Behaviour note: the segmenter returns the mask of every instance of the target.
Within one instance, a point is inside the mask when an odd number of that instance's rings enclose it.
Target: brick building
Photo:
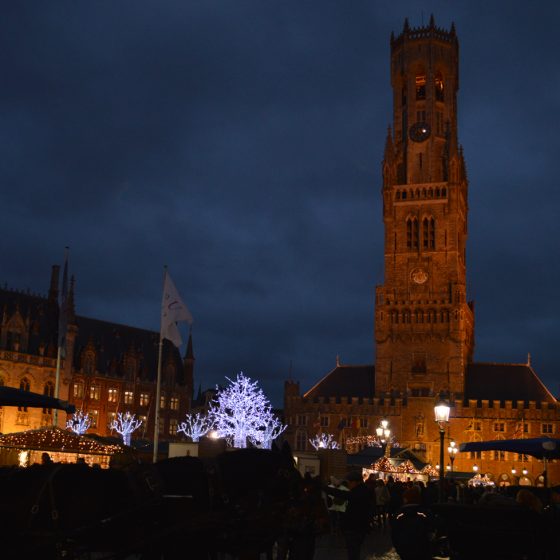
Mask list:
[[[297,450],[308,449],[308,438],[319,431],[333,433],[341,443],[374,433],[380,419],[387,418],[398,441],[416,452],[420,458],[435,465],[439,460],[439,440],[433,410],[436,395],[445,394],[452,406],[448,437],[459,442],[559,434],[560,404],[544,386],[529,363],[478,363],[474,361],[474,304],[467,299],[466,250],[468,215],[468,183],[465,163],[457,131],[458,42],[454,26],[448,31],[436,27],[432,16],[428,27],[410,28],[407,20],[399,37],[391,36],[391,84],[393,92],[393,124],[387,135],[382,170],[383,217],[385,229],[385,283],[375,289],[375,365],[337,365],[333,370],[301,396],[298,382],[285,382],[285,414],[290,427],[286,435]],[[490,452],[456,456],[455,470],[471,472],[475,463],[481,472],[491,473],[497,481],[516,483],[512,468],[529,470],[524,483],[537,483],[544,466],[538,461],[512,453]],[[560,471],[549,473],[560,484]]]
[[[88,432],[103,435],[110,435],[109,425],[117,412],[130,411],[142,419],[144,424],[132,437],[153,438],[159,333],[151,331],[76,315],[74,301],[74,281],[69,288],[66,346],[66,356],[61,363],[60,398],[69,401],[90,414],[92,425]],[[53,396],[55,384],[59,315],[59,266],[53,266],[48,295],[45,297],[4,288],[0,290],[0,385],[10,386]],[[163,348],[160,429],[160,440],[175,439],[177,426],[191,406],[194,359],[191,336],[183,359],[174,345],[165,339]],[[52,409],[0,407],[0,432],[7,433],[53,425],[54,417]],[[66,413],[59,412],[58,427],[65,427]]]

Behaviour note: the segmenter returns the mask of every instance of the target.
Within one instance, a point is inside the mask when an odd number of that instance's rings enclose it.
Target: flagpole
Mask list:
[[[155,411],[154,414],[154,427],[153,450],[153,463],[157,462],[159,431],[160,405],[159,407],[161,388],[162,356],[163,339],[162,336],[162,327],[160,323],[160,331],[158,355],[157,377],[156,386]],[[165,283],[167,272],[167,266],[164,266],[163,283],[163,288],[162,293],[165,293]]]
[[[57,357],[55,379],[54,398],[59,398],[60,383],[60,375],[61,363],[63,344],[65,343],[66,333],[63,334],[58,332]],[[67,307],[65,302],[62,302],[62,298],[66,297],[66,294],[62,293],[61,304],[59,307],[59,312],[58,329],[60,332],[61,325],[66,326],[66,318],[61,321],[60,313],[67,313]],[[65,284],[67,281],[67,274],[68,256],[69,248],[65,246],[65,262],[63,274],[63,284],[62,288],[63,292],[68,288]],[[58,421],[58,409],[55,409],[53,413],[53,423],[54,427],[57,427]]]

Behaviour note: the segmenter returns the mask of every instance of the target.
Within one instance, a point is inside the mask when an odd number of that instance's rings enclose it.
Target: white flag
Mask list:
[[[182,342],[181,335],[176,323],[179,321],[185,321],[192,325],[193,321],[192,315],[182,300],[175,286],[168,273],[165,276],[162,302],[161,325],[161,336],[171,341],[175,346],[179,347]]]

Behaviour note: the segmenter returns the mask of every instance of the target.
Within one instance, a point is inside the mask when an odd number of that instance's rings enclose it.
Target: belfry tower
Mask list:
[[[429,396],[444,391],[460,396],[464,391],[464,376],[467,364],[472,360],[474,341],[474,316],[472,303],[467,301],[466,279],[467,199],[468,184],[463,156],[457,137],[458,46],[454,25],[449,32],[436,27],[432,16],[428,27],[410,28],[407,19],[399,37],[391,36],[391,83],[393,91],[393,124],[387,135],[383,165],[383,214],[385,230],[385,268],[384,285],[376,287],[375,326],[376,360],[376,395],[407,394],[414,396]]]

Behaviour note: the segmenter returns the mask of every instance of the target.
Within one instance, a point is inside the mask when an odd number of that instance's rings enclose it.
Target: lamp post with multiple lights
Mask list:
[[[391,431],[388,427],[390,423],[384,418],[376,429],[376,434],[380,443],[385,445],[385,456],[388,456],[390,453],[390,441]]]
[[[439,475],[439,501],[443,503],[444,495],[444,450],[445,428],[449,420],[450,408],[448,403],[444,400],[441,397],[434,407],[435,420],[439,427],[440,443]]]

